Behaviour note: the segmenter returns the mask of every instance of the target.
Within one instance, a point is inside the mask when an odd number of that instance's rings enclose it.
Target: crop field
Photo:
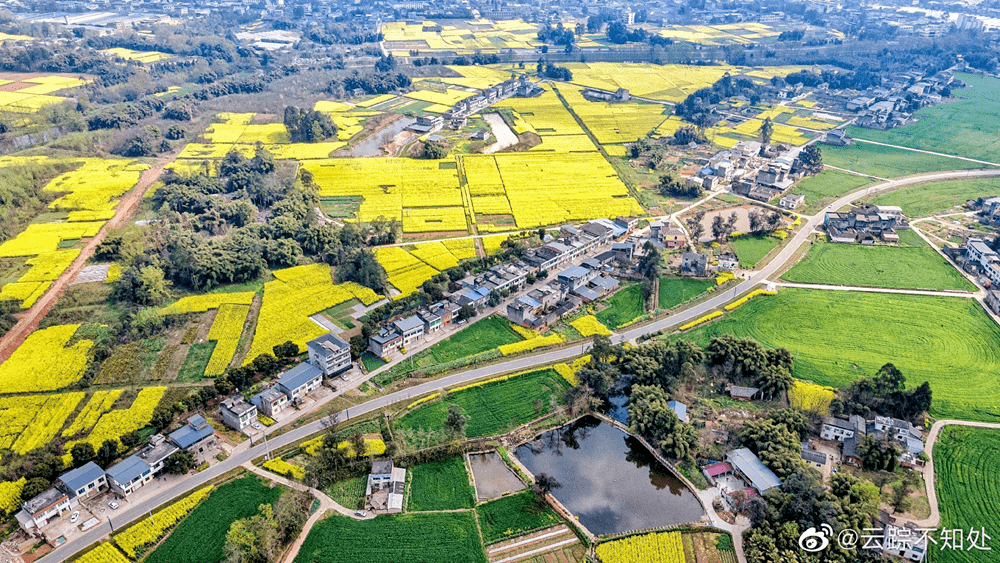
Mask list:
[[[102,415],[110,410],[114,404],[122,394],[123,390],[119,390],[97,391],[93,393],[81,412],[77,415],[72,424],[62,431],[62,436],[67,437],[72,437],[80,433],[89,431],[95,426]]]
[[[551,84],[543,83],[541,87],[543,92],[540,96],[532,98],[508,98],[497,103],[494,107],[503,108],[510,108],[515,111],[529,124],[531,129],[542,137],[551,136],[574,135],[581,135],[585,133],[556,94]],[[520,133],[524,131],[516,131]]]
[[[488,66],[448,66],[447,68],[457,73],[461,77],[439,77],[438,80],[445,83],[479,89],[486,89],[510,79],[514,72]]]
[[[749,235],[730,239],[729,244],[739,259],[740,267],[745,268],[752,268],[759,262],[774,248],[782,241],[769,235],[759,236],[749,236]]]
[[[967,211],[962,206],[966,200],[1000,195],[1000,180],[984,178],[982,179],[954,180],[918,185],[876,195],[870,202],[879,205],[889,205],[901,207],[906,215],[912,218],[926,217],[936,213]]]
[[[215,488],[206,500],[202,501],[151,554],[144,560],[148,563],[213,563],[224,560],[223,548],[226,534],[232,522],[258,514],[259,505],[267,503],[273,504],[283,492],[280,487],[271,488],[253,476],[247,476]]]
[[[413,245],[412,250],[406,250],[410,247],[383,247],[374,249],[376,257],[386,270],[389,283],[400,292],[399,298],[413,293],[427,280],[437,275],[440,271],[456,266],[460,260],[474,258],[476,254],[474,241],[470,239],[457,239],[440,242],[430,242]]]
[[[467,473],[464,459],[460,457],[453,457],[442,460],[418,465],[412,469],[411,495],[408,508],[411,511],[449,510],[474,507],[475,501],[475,494]]]
[[[752,338],[769,348],[783,346],[796,356],[793,373],[795,377],[828,386],[839,387],[863,376],[872,376],[884,363],[891,362],[901,370],[912,388],[927,380],[933,391],[932,417],[971,420],[994,420],[1000,413],[1000,384],[993,375],[1000,367],[1000,353],[995,344],[1000,338],[1000,330],[975,301],[949,297],[878,294],[786,288],[765,299],[755,299],[728,314],[723,319],[691,331],[683,337],[705,345],[714,336],[729,334],[742,338]],[[921,335],[917,338],[900,338],[899,335]]]
[[[19,454],[24,454],[34,449],[42,447],[49,443],[56,435],[83,398],[83,391],[45,395],[25,395],[0,398],[0,448],[10,449]]]
[[[422,52],[441,51],[449,51],[458,54],[471,54],[475,52],[496,52],[509,49],[532,49],[542,43],[537,38],[538,25],[516,20],[505,20],[495,21],[482,19],[459,22],[455,25],[442,25],[432,21],[418,23],[402,22],[387,22],[382,28],[387,48],[404,51],[415,50]]]
[[[704,280],[681,278],[668,278],[664,277],[659,279],[659,284],[658,307],[667,309],[672,308],[682,303],[694,298],[715,286],[714,280]]]
[[[148,546],[156,543],[165,533],[190,512],[211,493],[213,487],[210,485],[197,490],[180,500],[160,509],[155,513],[114,534],[113,540],[129,557],[134,559]]]
[[[1000,527],[1000,492],[993,468],[1000,462],[1000,430],[955,426],[948,426],[943,429],[933,450],[934,464],[937,475],[936,486],[941,516],[941,529],[960,529],[966,536],[971,529],[978,531],[983,530],[993,538],[985,541],[986,546],[991,547],[994,551],[998,548],[996,534],[990,532]],[[934,561],[940,563],[977,563],[984,560],[982,551],[940,550],[931,545],[930,549],[935,553]]]
[[[769,67],[765,70],[752,71],[747,68],[724,65],[711,66],[665,65],[658,65],[647,63],[569,63],[565,65],[573,72],[573,83],[581,86],[595,88],[613,92],[620,88],[628,89],[632,95],[671,102],[680,102],[690,94],[701,88],[710,86],[727,74],[734,76],[743,74],[769,79],[773,76],[784,76],[800,69],[800,67]]]
[[[110,543],[101,543],[74,561],[77,563],[130,563],[130,560],[126,558],[123,554]]]
[[[496,348],[502,345],[523,341],[523,337],[513,330],[506,320],[498,316],[491,316],[474,323],[444,340],[433,345],[428,351],[437,363],[443,363],[467,357]]]
[[[81,86],[89,82],[75,77],[49,75],[22,79],[13,78],[17,83],[10,87],[15,89],[0,92],[0,111],[25,114],[35,113],[46,106],[63,102],[69,98],[51,95],[52,93]],[[2,84],[11,84],[13,80],[2,80]]]
[[[632,536],[599,544],[595,550],[602,563],[685,563],[685,556],[681,532],[656,532],[648,534]]]
[[[780,115],[780,110],[789,108],[777,108],[763,112],[757,117],[748,119],[734,126],[718,125],[708,129],[706,133],[709,139],[722,146],[731,147],[741,140],[757,138],[765,118],[769,116],[773,120],[776,113]],[[774,142],[791,144],[796,146],[805,144],[812,137],[807,133],[805,133],[794,127],[777,122],[773,122],[773,129],[772,138]]]
[[[763,38],[779,36],[779,33],[774,28],[765,24],[754,22],[713,25],[695,25],[685,26],[673,25],[659,31],[659,36],[673,39],[678,42],[684,42],[707,45],[748,44]]]
[[[596,318],[603,324],[613,330],[629,323],[644,313],[644,306],[641,285],[637,284],[623,289],[605,300],[609,306],[596,314]]]
[[[205,339],[216,342],[211,356],[204,373],[209,376],[221,375],[232,361],[237,350],[240,338],[242,336],[249,311],[249,306],[242,305],[227,304],[220,307]]]
[[[334,514],[317,523],[306,538],[295,561],[299,563],[370,563],[375,561],[417,563],[439,563],[443,561],[458,563],[486,563],[486,557],[477,532],[473,514],[469,512],[452,513],[420,513],[391,515],[360,521]],[[385,541],[374,541],[382,537]]]
[[[952,90],[952,95],[959,100],[919,109],[913,114],[919,121],[904,126],[884,131],[865,129],[851,126],[847,129],[850,136],[885,143],[1000,163],[1000,152],[995,143],[996,132],[1000,127],[1000,79],[959,73],[956,78],[966,83],[969,87]]]
[[[219,308],[226,305],[239,305],[248,306],[253,302],[254,292],[222,293],[216,293],[195,295],[184,297],[166,307],[160,309],[160,314],[167,315],[203,312]]]
[[[593,315],[586,315],[569,322],[570,326],[578,332],[585,338],[596,335],[602,335],[609,336],[613,333]]]
[[[944,156],[938,156],[890,147],[857,142],[853,145],[844,147],[832,146],[822,146],[822,152],[824,164],[880,178],[893,178],[934,171],[976,169],[985,167],[976,163]]]
[[[158,406],[166,391],[166,387],[147,387],[139,391],[135,399],[129,407],[124,409],[111,409],[102,414],[86,437],[66,442],[65,451],[70,451],[75,443],[82,442],[88,442],[97,450],[105,440],[117,440],[123,435],[133,431],[142,429],[150,422],[154,409]]]
[[[484,543],[489,544],[525,534],[540,529],[560,523],[559,517],[547,504],[540,509],[536,506],[535,493],[529,490],[478,505],[475,510],[483,535]]]
[[[125,48],[109,48],[101,51],[101,52],[127,60],[145,63],[151,63],[169,58],[173,55],[156,51],[137,51]]]
[[[448,88],[443,91],[425,90],[419,90],[404,94],[405,97],[415,100],[429,102],[433,104],[438,104],[450,107],[456,103],[471,96],[475,95],[475,92],[471,92],[466,90]]]
[[[892,288],[975,291],[976,287],[935,251],[925,244],[913,247],[893,246],[868,246],[832,243],[815,243],[802,260],[781,277],[792,282]]]
[[[367,483],[367,475],[360,475],[339,481],[329,486],[325,491],[335,502],[353,510],[361,507],[361,502],[364,500]]]
[[[601,144],[608,144],[632,142],[639,138],[645,137],[664,122],[668,120],[676,123],[678,128],[683,123],[679,118],[670,115],[669,108],[659,104],[643,103],[622,103],[592,102],[583,97],[579,88],[565,86],[558,89],[572,109]]]
[[[372,303],[377,296],[370,289],[351,283],[333,284],[330,267],[324,264],[303,265],[272,272],[277,279],[264,284],[263,298],[250,349],[243,364],[249,363],[259,355],[272,352],[274,346],[290,340],[299,345],[300,351],[305,349],[306,342],[329,332],[310,320],[309,316],[319,313],[329,308],[356,298],[367,304]]]
[[[67,344],[75,335],[80,325],[58,325],[36,331],[30,334],[5,363],[0,364],[0,387],[7,393],[18,393],[56,390],[75,383],[81,378],[88,361],[88,353],[93,344],[91,340],[80,340],[71,345]]]
[[[435,432],[442,429],[450,404],[456,404],[464,411],[467,421],[466,436],[471,438],[498,434],[550,412],[567,385],[565,380],[552,369],[545,369],[516,377],[451,393],[446,399],[422,405],[397,420],[395,425],[404,431],[415,430]],[[540,401],[538,411],[532,401]]]
[[[832,169],[825,169],[817,175],[806,177],[791,189],[791,193],[800,193],[805,195],[805,208],[800,211],[805,214],[814,214],[822,210],[837,198],[873,182],[869,178]],[[824,158],[826,155],[826,147],[824,147]]]

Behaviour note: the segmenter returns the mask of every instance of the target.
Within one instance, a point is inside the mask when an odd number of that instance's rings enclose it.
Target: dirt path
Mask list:
[[[67,270],[54,281],[44,295],[37,300],[35,304],[24,313],[19,320],[0,340],[0,363],[5,362],[11,355],[38,326],[41,319],[54,307],[69,285],[84,267],[106,235],[109,228],[121,227],[134,213],[147,190],[159,179],[168,163],[173,161],[173,154],[168,158],[164,158],[152,167],[143,172],[135,187],[122,197],[115,209],[115,216],[102,227],[99,232],[82,250],[80,254]]]
[[[938,420],[932,427],[926,443],[925,451],[928,455],[928,460],[923,469],[923,474],[927,497],[931,512],[929,518],[913,521],[917,526],[927,528],[936,528],[940,523],[940,516],[935,485],[935,474],[933,458],[933,447],[943,427],[951,425],[993,429],[1000,429],[1000,423],[990,423],[955,420]]]

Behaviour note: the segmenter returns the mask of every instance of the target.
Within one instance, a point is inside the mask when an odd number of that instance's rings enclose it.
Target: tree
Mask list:
[[[323,141],[336,135],[337,127],[329,115],[312,109],[300,109],[294,106],[286,106],[284,113],[284,124],[292,141],[310,143]]]
[[[870,433],[864,437],[856,446],[856,451],[862,462],[864,468],[872,470],[892,471],[895,469],[896,463],[899,453],[898,449],[886,439],[880,439]]]
[[[367,339],[361,334],[356,334],[350,338],[351,356],[352,360],[356,360],[362,356],[367,349],[368,345]]]
[[[299,349],[298,345],[291,341],[287,341],[273,347],[274,355],[277,359],[282,360],[293,358],[299,354]]]
[[[50,482],[42,478],[35,477],[37,478],[28,479],[22,489],[20,497],[22,501],[27,501],[39,495],[49,488]]]
[[[628,407],[630,430],[650,440],[662,450],[664,454],[672,458],[693,460],[693,455],[698,439],[693,427],[680,421],[674,411],[668,405],[668,395],[662,388],[635,384],[632,389],[632,393]]]
[[[756,383],[761,390],[764,396],[770,400],[781,397],[791,388],[794,383],[794,379],[789,371],[783,367],[779,366],[768,366],[759,372]]]
[[[464,436],[466,428],[466,418],[462,411],[461,407],[455,404],[451,404],[448,410],[448,414],[444,423],[444,427],[455,437]]]
[[[800,456],[801,444],[798,435],[782,424],[778,424],[769,419],[759,419],[746,422],[740,432],[741,442],[756,453],[763,463],[769,467],[779,478],[789,475],[802,468],[803,464]]]
[[[438,141],[428,140],[423,143],[423,158],[438,160],[446,157],[448,151],[444,144]]]
[[[157,431],[163,431],[173,423],[175,416],[173,409],[165,406],[158,406],[153,411],[150,423]]]
[[[118,457],[118,442],[110,439],[104,441],[96,453],[96,463],[102,467],[107,467]]]
[[[143,441],[143,436],[139,431],[134,430],[121,436],[120,440],[126,449],[130,449],[140,445]],[[202,389],[208,389],[207,387]]]
[[[551,476],[544,472],[542,472],[535,476],[535,481],[531,488],[542,500],[544,503],[544,497],[554,490],[562,487],[562,485],[555,477]]]
[[[165,279],[163,270],[155,265],[132,266],[124,271],[114,287],[113,294],[116,299],[132,302],[137,305],[146,306],[155,305],[163,301],[169,294],[168,285]]]
[[[337,283],[352,281],[370,288],[378,293],[385,294],[388,281],[385,269],[378,261],[372,251],[360,248],[353,251],[343,265],[337,271]],[[356,245],[348,245],[344,246],[358,246]]]
[[[774,128],[772,123],[770,117],[767,117],[762,123],[759,130],[761,141],[764,145],[769,145],[772,138]]]
[[[807,175],[815,175],[822,171],[823,167],[822,152],[818,145],[812,144],[803,149],[799,155],[799,161],[804,171]]]
[[[472,318],[476,315],[476,311],[474,307],[471,306],[471,304],[465,304],[459,309],[458,314],[458,318],[461,320],[466,321]]]
[[[191,471],[195,466],[196,462],[193,454],[185,450],[181,450],[170,455],[164,462],[163,470],[168,474],[181,475]]]
[[[251,517],[238,520],[231,525],[227,534],[224,548],[225,558],[225,563],[268,563],[277,560],[280,553],[280,538],[279,524],[275,517],[273,507],[269,504],[262,504],[258,507],[259,513]]]
[[[92,444],[88,442],[80,442],[73,445],[71,449],[71,454],[74,466],[79,467],[95,459],[96,456],[96,452]]]
[[[275,504],[274,512],[279,534],[279,542],[286,543],[298,536],[308,518],[310,508],[313,501],[312,495],[308,492],[291,489],[283,493]]]

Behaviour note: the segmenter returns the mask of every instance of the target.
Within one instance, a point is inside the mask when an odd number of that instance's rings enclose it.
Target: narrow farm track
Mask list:
[[[496,364],[479,367],[434,380],[379,397],[339,412],[338,420],[343,422],[434,391],[505,373],[529,369],[574,358],[587,352],[590,344],[585,342],[571,345],[564,348],[516,358]],[[685,310],[660,320],[638,326],[611,336],[614,342],[634,341],[640,336],[686,323],[719,308],[733,299],[752,290],[778,272],[805,242],[816,227],[822,224],[824,216],[821,212],[809,219],[776,257],[734,288]],[[148,501],[140,505],[124,507],[115,517],[116,528],[145,516],[151,510],[191,491],[265,453],[265,444],[250,447],[211,467],[151,496]],[[933,172],[885,182],[858,190],[831,203],[826,209],[835,210],[850,203],[860,195],[910,186],[937,180],[1000,177],[1000,169]],[[40,560],[46,563],[61,563],[76,555],[112,531],[106,521],[99,525],[64,544]],[[325,430],[322,419],[294,429],[268,440],[270,449],[278,449]],[[733,538],[739,562],[746,563],[742,553],[742,539],[738,533]],[[932,518],[937,516],[936,495],[932,504]],[[977,425],[982,423],[956,422],[960,424]]]
[[[5,362],[33,331],[37,329],[40,321],[56,304],[71,282],[79,274],[105,237],[109,229],[121,227],[134,213],[146,192],[162,175],[167,164],[173,160],[173,156],[159,160],[153,167],[144,171],[135,187],[122,197],[115,209],[115,216],[104,225],[95,237],[90,240],[70,267],[56,279],[42,297],[22,315],[16,325],[0,338],[0,363]]]
[[[925,154],[935,156],[958,159],[983,165],[1000,167],[1000,163],[993,162],[949,154],[925,150],[868,140],[858,138],[854,138],[855,142],[875,145]]]
[[[965,298],[975,297],[978,293],[956,290],[926,290],[912,289],[882,288],[863,286],[854,286],[823,284],[799,283],[779,281],[772,282],[772,284],[779,287],[788,287],[808,289],[815,289],[835,291],[851,291],[875,293],[906,294],[914,295],[954,297]]]
[[[923,469],[923,476],[926,489],[926,493],[931,513],[927,519],[913,521],[917,526],[927,528],[937,528],[940,523],[940,515],[935,484],[935,473],[933,457],[933,447],[939,436],[941,431],[945,426],[952,425],[1000,430],[1000,423],[993,423],[953,420],[939,420],[932,425],[924,451],[928,454],[928,460]]]

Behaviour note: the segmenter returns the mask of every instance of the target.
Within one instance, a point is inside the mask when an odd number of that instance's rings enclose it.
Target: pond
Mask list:
[[[363,157],[381,156],[382,152],[381,147],[390,142],[407,127],[416,122],[416,119],[411,117],[404,117],[394,121],[381,129],[375,132],[365,139],[359,142],[350,150],[342,153],[338,153],[338,156]]]
[[[503,461],[497,453],[491,453],[470,455],[469,459],[473,474],[478,500],[483,501],[499,498],[505,494],[521,490],[526,486]]]
[[[694,493],[657,461],[641,443],[615,427],[591,417],[586,417],[574,423],[545,433],[535,440],[517,448],[514,454],[532,474],[546,473],[556,478],[562,486],[551,492],[593,534],[603,535],[697,521],[704,515],[703,508]]]

